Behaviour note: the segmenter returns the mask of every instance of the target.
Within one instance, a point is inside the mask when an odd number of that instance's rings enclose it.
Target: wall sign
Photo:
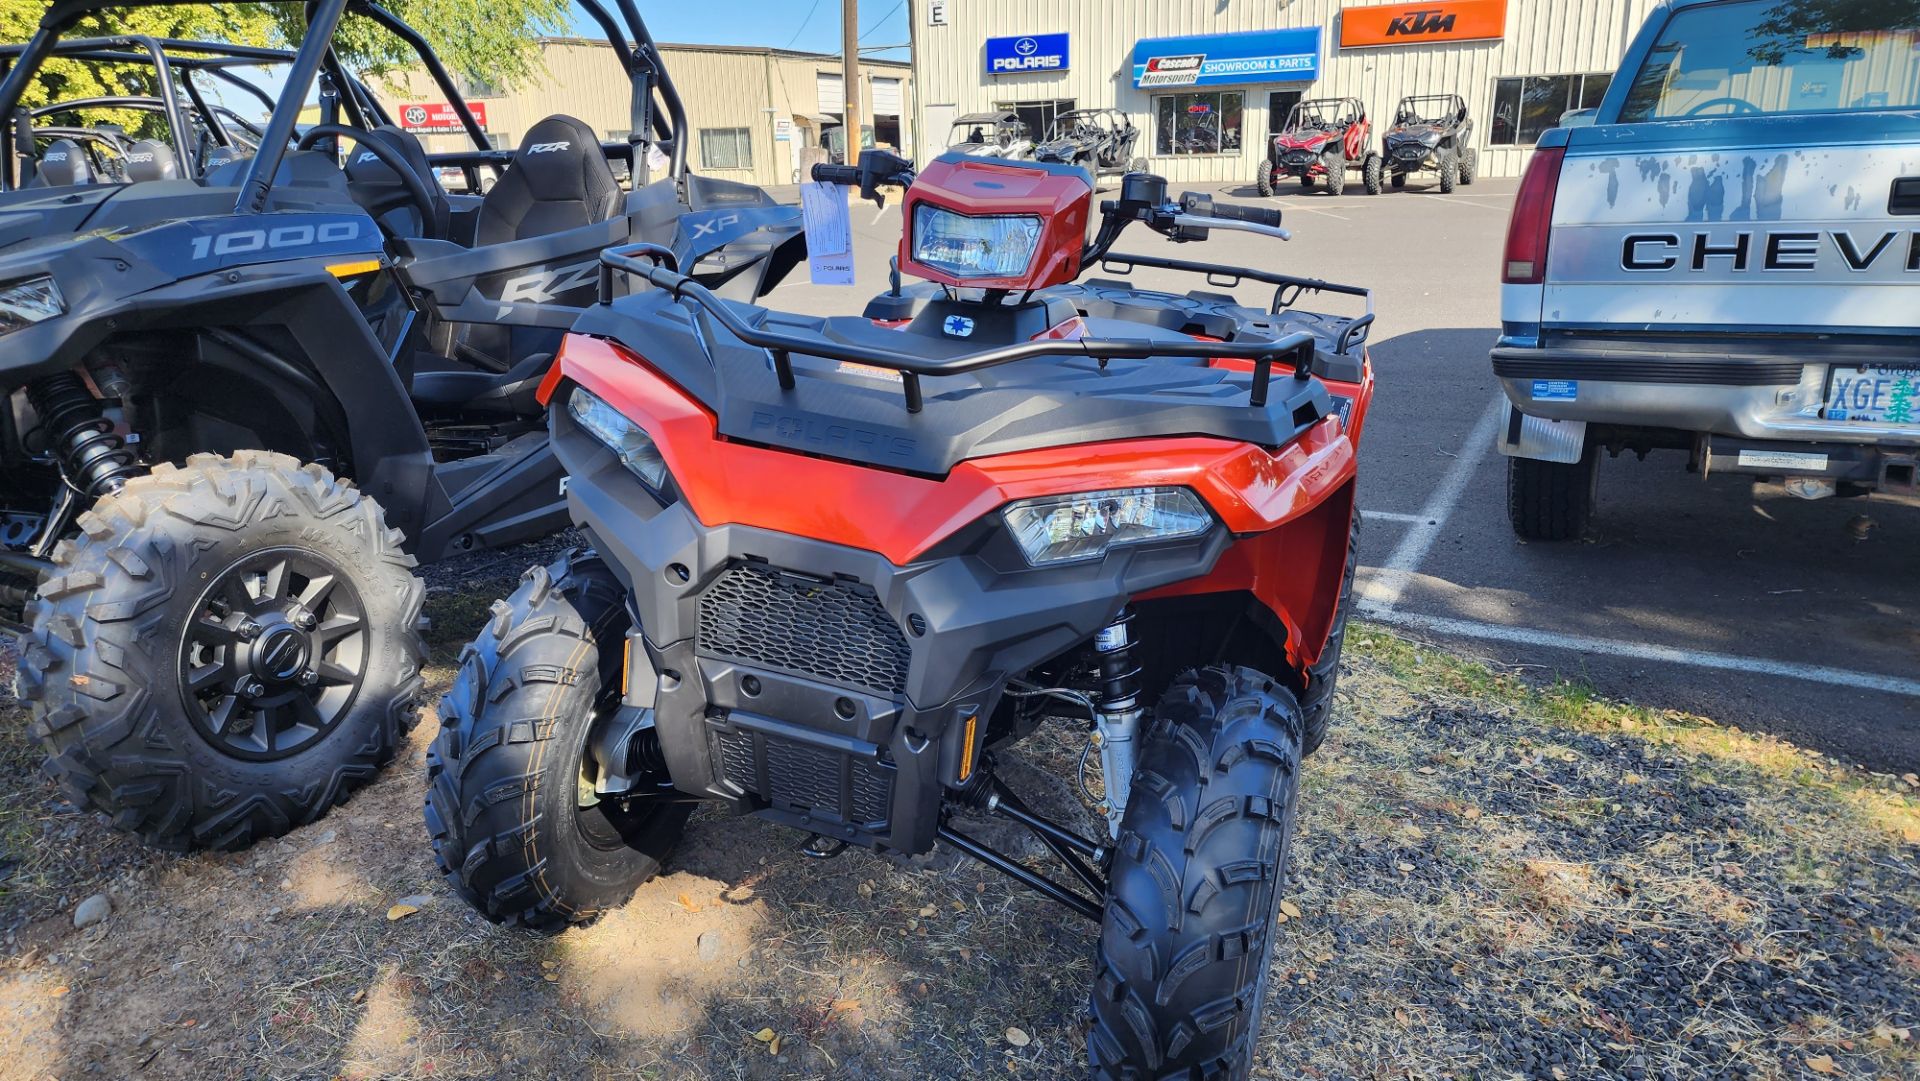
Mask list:
[[[947,25],[947,0],[931,0],[928,7],[929,25]]]
[[[457,132],[464,130],[458,113],[449,102],[431,103],[407,103],[401,105],[399,111],[402,129],[410,133],[423,134]],[[486,102],[473,102],[467,105],[483,132],[487,130]]]
[[[988,38],[985,49],[985,72],[992,76],[1050,71],[1063,71],[1069,68],[1069,33],[1049,34]]]
[[[1140,40],[1133,49],[1133,75],[1135,87],[1148,88],[1314,80],[1319,73],[1322,32],[1320,26],[1225,34]]]
[[[1340,44],[1342,48],[1389,46],[1496,39],[1503,38],[1506,19],[1506,0],[1441,0],[1441,2],[1388,4],[1380,6],[1344,7],[1340,14]]]

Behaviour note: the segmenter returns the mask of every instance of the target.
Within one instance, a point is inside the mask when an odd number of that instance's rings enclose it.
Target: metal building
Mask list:
[[[1518,176],[1538,135],[1568,111],[1597,104],[1626,46],[1652,7],[1652,0],[1429,0],[1410,3],[1343,0],[908,0],[919,95],[918,132],[926,154],[943,147],[954,117],[994,109],[1013,109],[1038,130],[1068,108],[1114,107],[1129,115],[1141,132],[1134,151],[1146,157],[1149,169],[1180,182],[1251,180],[1270,137],[1301,98],[1357,96],[1373,117],[1376,143],[1401,96],[1458,92],[1469,106],[1482,176]]]
[[[687,161],[702,175],[766,185],[794,184],[803,166],[841,149],[842,73],[837,56],[757,47],[661,44],[662,57],[685,103],[691,134]],[[515,147],[530,126],[550,114],[567,113],[584,121],[608,140],[625,140],[631,120],[629,83],[604,40],[548,37],[539,42],[541,57],[533,77],[520,85],[502,88],[463,80],[460,89],[496,146]],[[860,70],[863,144],[896,147],[911,155],[912,75],[908,64],[863,59]],[[422,70],[413,70],[374,84],[394,116],[433,152],[470,147],[451,109]]]

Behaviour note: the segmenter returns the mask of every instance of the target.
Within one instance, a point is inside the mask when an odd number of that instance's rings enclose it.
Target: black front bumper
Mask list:
[[[1437,163],[1437,147],[1430,147],[1418,143],[1390,144],[1385,145],[1383,157],[1388,170],[1404,172],[1433,168]]]
[[[676,788],[820,834],[914,854],[932,848],[945,789],[962,783],[962,762],[977,762],[1005,680],[1088,641],[1135,593],[1206,574],[1231,541],[1223,526],[1193,540],[1118,550],[1101,560],[1041,570],[1029,569],[993,514],[910,565],[898,566],[874,552],[749,526],[703,524],[683,499],[654,496],[557,404],[551,411],[556,451],[569,474],[570,511],[629,590],[647,657],[658,677],[654,706],[661,747]],[[876,505],[847,513],[895,514]]]

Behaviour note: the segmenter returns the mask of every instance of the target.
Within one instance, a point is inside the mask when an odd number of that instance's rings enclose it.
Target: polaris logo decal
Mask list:
[[[528,149],[529,155],[563,151],[569,149],[571,145],[571,141],[557,141],[532,144]]]
[[[508,279],[503,285],[498,300],[503,303],[549,303],[578,289],[597,284],[599,263],[595,258],[552,269],[542,269]]]
[[[1387,37],[1440,34],[1448,34],[1454,31],[1458,16],[1438,8],[1406,13],[1390,20],[1386,32]]]
[[[948,315],[942,325],[943,332],[952,337],[970,337],[975,329],[975,319],[959,315]]]
[[[1620,268],[1634,272],[1659,272],[1683,269],[1701,273],[1712,270],[1775,272],[1816,271],[1824,251],[1832,250],[1846,269],[1857,274],[1873,270],[1896,246],[1900,231],[1886,231],[1877,236],[1860,237],[1847,230],[1831,229],[1820,231],[1741,231],[1720,239],[1702,230],[1685,237],[1673,232],[1628,234],[1622,241]],[[1907,233],[1904,257],[1905,272],[1920,272],[1920,230]]]
[[[876,456],[899,459],[910,458],[916,450],[915,440],[824,419],[777,414],[766,410],[754,410],[750,421],[748,437],[765,442],[778,442],[815,448],[843,454],[856,451]]]

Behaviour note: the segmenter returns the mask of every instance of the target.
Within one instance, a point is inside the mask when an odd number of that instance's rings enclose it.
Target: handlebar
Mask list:
[[[855,186],[861,182],[861,170],[857,167],[822,162],[814,165],[811,172],[812,180],[816,182]]]
[[[1183,211],[1191,216],[1221,219],[1277,229],[1282,225],[1282,212],[1278,209],[1229,203],[1216,205],[1210,196],[1189,192],[1182,195],[1181,202]]]

